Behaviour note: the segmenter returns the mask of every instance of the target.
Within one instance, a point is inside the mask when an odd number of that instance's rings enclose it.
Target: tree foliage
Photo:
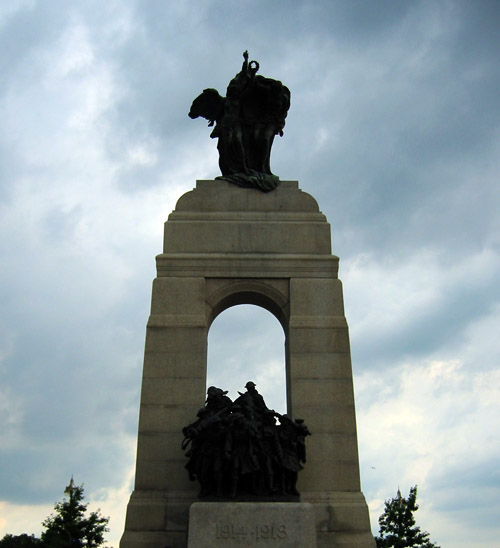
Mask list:
[[[72,548],[79,547],[94,548],[104,545],[104,533],[108,530],[107,526],[109,519],[101,516],[98,511],[86,515],[88,504],[82,502],[84,490],[83,485],[75,486],[72,478],[70,484],[65,491],[68,496],[54,506],[55,513],[50,515],[42,524],[46,529],[42,534],[41,540],[44,546],[52,548]]]
[[[429,540],[429,533],[421,531],[419,526],[416,525],[415,519],[413,514],[418,510],[418,506],[416,502],[417,494],[417,486],[413,486],[410,490],[408,498],[403,498],[399,490],[396,497],[389,501],[385,501],[385,509],[383,514],[379,518],[379,536],[375,537],[377,548],[405,548],[409,547],[418,548],[441,548]]]
[[[104,533],[108,531],[107,525],[110,518],[103,518],[98,511],[86,515],[88,504],[82,502],[84,497],[83,485],[75,486],[72,477],[70,483],[65,491],[66,497],[60,502],[55,504],[55,513],[46,518],[42,524],[46,529],[42,534],[40,539],[32,535],[23,534],[19,535],[6,534],[0,541],[0,548],[96,548],[102,546],[104,542]]]
[[[0,541],[0,548],[41,548],[42,544],[41,540],[37,538],[33,535],[29,535],[24,533],[20,535],[16,535],[6,534]]]

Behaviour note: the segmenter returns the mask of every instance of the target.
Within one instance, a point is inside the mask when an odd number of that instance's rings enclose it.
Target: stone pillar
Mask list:
[[[239,304],[254,304],[266,308],[282,323],[286,336],[286,369],[288,414],[304,419],[313,435],[307,439],[308,463],[300,474],[298,486],[304,502],[312,503],[315,511],[318,547],[371,548],[375,546],[370,530],[367,505],[360,489],[359,468],[348,329],[344,314],[341,282],[337,278],[338,258],[331,254],[329,225],[313,197],[299,190],[297,181],[283,181],[277,189],[265,195],[257,190],[240,188],[222,181],[198,181],[196,189],[181,197],[165,225],[164,253],[157,257],[157,277],[154,283],[150,318],[147,329],[140,416],[135,489],[130,500],[121,548],[186,548],[189,508],[196,500],[197,486],[189,482],[184,467],[186,460],[181,449],[182,427],[193,421],[205,398],[208,328],[217,315],[227,308]]]

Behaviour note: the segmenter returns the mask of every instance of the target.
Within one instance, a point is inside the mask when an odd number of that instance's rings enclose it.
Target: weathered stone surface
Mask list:
[[[176,205],[175,212],[211,212],[215,211],[248,213],[249,212],[267,212],[273,215],[285,212],[319,213],[319,208],[317,202],[311,195],[299,190],[298,181],[281,181],[279,188],[264,196],[257,190],[242,191],[238,188],[225,181],[203,180],[198,180],[196,184],[196,191],[189,192],[180,197]]]
[[[342,293],[342,285],[339,279],[325,279],[319,280],[312,278],[310,279],[304,278],[291,279],[290,289],[291,299],[291,312],[292,316],[317,318],[318,317],[344,317],[344,311]]]
[[[206,388],[207,337],[211,322],[227,308],[241,304],[253,304],[269,310],[281,324],[286,338],[287,412],[294,418],[303,418],[312,434],[307,441],[307,464],[299,476],[297,485],[303,502],[310,502],[315,516],[318,548],[373,548],[367,505],[361,492],[348,327],[344,314],[342,286],[338,278],[338,258],[331,254],[329,225],[313,197],[299,190],[297,182],[283,181],[277,189],[268,193],[238,187],[222,181],[198,181],[195,189],[181,197],[165,225],[164,253],[157,257],[157,278],[154,283],[151,310],[146,337],[135,487],[128,508],[126,525],[120,548],[187,548],[189,506],[197,500],[198,485],[189,481],[185,468],[186,460],[181,450],[182,426],[188,424],[204,404]]]
[[[164,254],[197,253],[244,253],[308,254],[315,253],[330,254],[330,227],[324,215],[320,213],[316,202],[311,196],[299,190],[295,183],[283,181],[277,190],[264,195],[257,190],[243,189],[246,194],[242,195],[243,190],[223,181],[204,181],[198,183],[196,190],[185,194],[179,201],[175,211],[171,213],[165,226],[164,241]],[[188,209],[188,204],[192,205],[193,209]]]
[[[264,548],[316,548],[316,533],[314,509],[310,503],[195,503],[190,508],[188,548],[251,548],[255,547]]]
[[[182,253],[169,254],[165,253],[157,256],[156,260],[158,277],[168,276],[187,277],[204,275],[213,279],[225,278],[229,275],[243,274],[250,280],[264,279],[268,281],[273,278],[286,279],[293,272],[294,278],[321,278],[336,277],[338,273],[338,257],[332,255],[324,256],[313,256],[309,254],[247,253],[233,253],[229,255],[225,253],[202,253],[198,254]]]
[[[165,314],[176,317],[180,315],[182,317],[204,315],[205,299],[205,294],[204,289],[205,279],[201,277],[195,278],[182,277],[184,278],[163,277],[154,280],[151,307],[151,315],[158,315]]]
[[[298,404],[312,401],[320,402],[324,405],[354,405],[354,397],[350,380],[342,379],[326,379],[310,378],[302,379],[295,376],[295,384],[293,392]]]
[[[329,353],[325,352],[321,353],[311,352],[313,353],[302,352],[304,353],[294,352],[294,374],[296,378],[305,379],[309,378],[320,379],[352,379],[351,358],[349,352],[341,353]],[[309,403],[314,406],[314,401]]]

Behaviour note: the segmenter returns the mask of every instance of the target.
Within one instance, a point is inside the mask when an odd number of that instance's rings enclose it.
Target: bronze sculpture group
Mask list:
[[[258,75],[259,65],[257,61],[248,61],[248,51],[243,54],[244,60],[241,71],[232,79],[227,88],[226,97],[222,97],[217,90],[210,88],[206,89],[193,101],[189,114],[191,118],[203,117],[209,121],[209,126],[215,126],[210,136],[218,139],[219,165],[222,174],[219,178],[244,187],[251,187],[267,192],[276,188],[280,179],[270,171],[270,154],[275,135],[282,135],[288,110],[290,106],[290,90],[279,81]]]
[[[250,381],[245,386],[246,390],[233,403],[222,389],[213,386],[208,389],[205,406],[197,412],[197,420],[183,429],[184,439],[182,447],[189,459],[186,468],[192,481],[198,480],[200,487],[199,498],[213,496],[234,498],[238,496],[265,497],[296,497],[300,495],[296,488],[297,476],[306,461],[305,437],[311,434],[302,419],[292,420],[289,416],[280,414],[267,408],[263,398],[257,391],[254,383]]]

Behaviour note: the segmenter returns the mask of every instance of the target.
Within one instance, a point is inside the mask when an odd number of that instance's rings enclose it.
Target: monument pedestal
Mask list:
[[[293,418],[303,417],[313,436],[307,438],[307,464],[299,476],[297,487],[302,494],[301,500],[312,505],[315,518],[318,547],[355,548],[375,548],[370,529],[367,505],[360,489],[359,467],[348,326],[344,314],[342,286],[338,276],[338,257],[331,254],[330,227],[313,197],[301,191],[296,181],[282,181],[277,189],[268,193],[235,186],[223,181],[198,181],[196,188],[181,197],[165,225],[164,252],[157,257],[157,277],[154,281],[151,309],[146,338],[138,442],[135,488],[130,500],[121,548],[187,548],[189,508],[197,499],[198,486],[189,481],[181,448],[183,427],[191,422],[205,402],[208,331],[213,320],[227,308],[241,304],[254,304],[269,310],[282,325],[285,335],[287,411]]]
[[[188,548],[251,548],[316,548],[316,534],[314,510],[311,504],[305,503],[271,503],[267,502],[259,503],[210,502],[204,503],[193,503],[190,509]]]

